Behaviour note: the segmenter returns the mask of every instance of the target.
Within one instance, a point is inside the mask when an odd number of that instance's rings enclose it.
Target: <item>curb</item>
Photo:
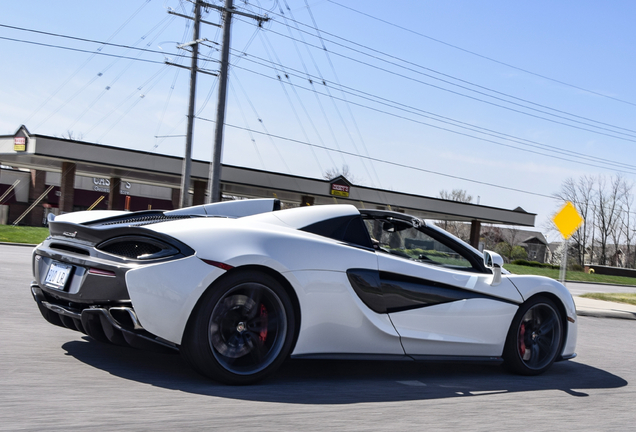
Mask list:
[[[605,310],[597,310],[587,309],[576,309],[577,316],[582,316],[600,318],[610,318],[619,319],[636,320],[636,313],[627,312],[623,311]]]
[[[636,308],[632,305],[621,303],[587,298],[579,296],[573,296],[576,307],[577,316],[584,316],[602,318],[610,318],[636,320]]]
[[[36,244],[30,244],[20,243],[4,242],[0,242],[0,245],[18,246],[29,247],[35,247],[38,245]]]
[[[636,289],[636,284],[632,285],[622,284],[611,283],[595,282],[580,281],[572,280],[565,280],[565,283],[571,283],[595,285],[610,286],[611,286],[631,287]]]

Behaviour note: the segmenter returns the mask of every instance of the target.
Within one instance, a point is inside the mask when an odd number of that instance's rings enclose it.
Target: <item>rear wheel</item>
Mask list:
[[[278,368],[288,355],[292,347],[295,323],[292,304],[284,288],[274,278],[259,272],[248,271],[230,275],[218,284],[211,287],[201,300],[189,325],[181,347],[184,358],[199,372],[215,380],[230,384],[248,384],[258,381]]]
[[[563,343],[564,336],[563,317],[557,306],[549,299],[542,297],[536,297],[522,304],[513,321],[508,333],[504,354],[505,365],[514,372],[525,375],[537,375],[546,371],[556,359],[560,353]]]

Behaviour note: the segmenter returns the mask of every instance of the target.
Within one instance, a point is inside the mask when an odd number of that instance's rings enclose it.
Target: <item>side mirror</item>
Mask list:
[[[484,259],[484,263],[486,267],[492,269],[493,273],[493,279],[491,283],[492,286],[495,286],[501,283],[501,270],[503,266],[504,262],[503,258],[495,252],[487,250],[484,250],[483,255]]]

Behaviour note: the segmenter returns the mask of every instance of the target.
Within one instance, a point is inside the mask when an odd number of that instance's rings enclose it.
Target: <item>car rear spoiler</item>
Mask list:
[[[69,213],[57,216],[49,215],[49,226],[61,223],[87,225],[113,224],[119,222],[141,222],[153,220],[157,222],[165,220],[193,217],[220,217],[237,218],[280,210],[281,206],[279,199],[247,199],[221,202],[189,207],[170,211],[152,210],[134,212],[102,210],[84,211]]]
[[[211,216],[237,218],[280,210],[281,206],[279,199],[248,199],[244,200],[238,200],[213,203],[164,212],[164,216]]]

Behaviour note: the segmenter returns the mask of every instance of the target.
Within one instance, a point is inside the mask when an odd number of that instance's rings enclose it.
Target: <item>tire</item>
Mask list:
[[[210,288],[203,296],[194,312],[183,339],[181,350],[184,358],[198,372],[212,379],[226,384],[241,385],[257,382],[276,370],[287,357],[292,349],[295,329],[295,319],[292,304],[288,294],[278,281],[266,274],[254,271],[244,271],[229,275]]]
[[[507,336],[504,352],[504,364],[509,370],[522,375],[538,375],[549,369],[561,352],[564,339],[564,328],[563,317],[559,309],[552,300],[544,297],[534,297],[521,305],[513,320]]]

